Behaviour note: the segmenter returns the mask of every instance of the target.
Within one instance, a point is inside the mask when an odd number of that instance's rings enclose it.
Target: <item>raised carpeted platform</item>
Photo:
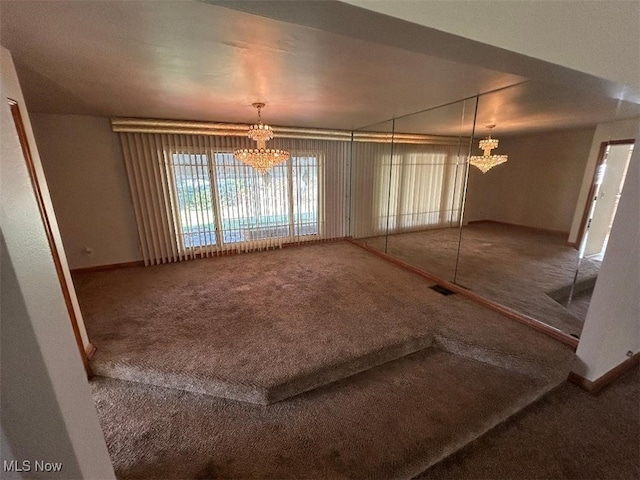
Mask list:
[[[455,295],[445,297],[431,290],[423,279],[348,243],[310,246],[145,268],[135,268],[79,275],[74,279],[90,338],[98,350],[91,364],[96,375],[180,389],[259,404],[272,403],[405,356],[431,346],[438,337],[441,345],[466,345],[478,351],[500,352],[514,363],[529,364],[530,373],[551,378],[558,348],[547,351],[548,342],[540,342],[538,350],[520,341],[510,321]],[[477,331],[481,324],[487,331]]]

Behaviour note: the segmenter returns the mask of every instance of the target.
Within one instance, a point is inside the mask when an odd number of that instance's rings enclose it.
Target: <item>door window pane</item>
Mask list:
[[[182,239],[185,247],[233,244],[273,238],[292,239],[301,236],[318,235],[319,209],[319,164],[317,156],[294,156],[289,161],[271,168],[266,174],[260,174],[253,168],[235,160],[231,152],[219,152],[208,155],[201,153],[177,153],[172,155],[174,180]]]
[[[318,235],[318,229],[318,161],[317,157],[311,156],[305,157],[292,157],[293,183],[293,212],[295,220],[295,229],[294,233],[296,236],[313,235]]]
[[[291,226],[288,164],[284,163],[272,168],[264,175],[236,160],[231,153],[216,153],[215,158],[216,176],[220,202],[220,216],[222,221],[223,239],[224,243],[232,243],[278,237],[290,237],[290,224]]]
[[[207,156],[202,154],[173,154],[173,168],[181,227],[182,235],[185,247],[195,247],[216,244],[215,221],[215,214],[213,208]]]

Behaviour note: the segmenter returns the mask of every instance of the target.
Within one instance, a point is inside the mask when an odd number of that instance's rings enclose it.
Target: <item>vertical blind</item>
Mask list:
[[[459,221],[466,165],[464,156],[460,155],[458,145],[428,145],[373,143],[354,143],[352,163],[352,199],[351,208],[352,216],[351,235],[356,238],[370,237],[387,233],[397,233],[434,228],[455,226]]]
[[[460,219],[460,210],[464,177],[464,158],[458,157],[458,146],[445,146],[423,145],[419,146],[395,145],[394,150],[393,161],[390,166],[388,160],[383,163],[385,169],[391,168],[391,174],[386,177],[390,183],[388,205],[388,223],[389,233],[399,233],[429,228],[457,226]],[[384,197],[379,201],[384,205]],[[380,211],[384,212],[385,208],[381,206]]]
[[[277,139],[271,142],[274,147],[290,149],[291,159],[273,168],[264,176],[233,158],[233,149],[253,146],[247,138],[237,137],[133,133],[120,133],[121,140],[138,227],[141,251],[146,265],[177,261],[202,256],[215,255],[228,250],[243,251],[276,247],[285,243],[346,236],[348,225],[346,202],[348,176],[344,164],[349,154],[350,143],[340,141]]]

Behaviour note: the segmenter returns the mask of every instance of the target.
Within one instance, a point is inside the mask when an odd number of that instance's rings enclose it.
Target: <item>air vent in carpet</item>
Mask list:
[[[444,287],[436,284],[429,287],[431,289],[445,296],[449,296],[450,295],[455,294],[455,292]]]

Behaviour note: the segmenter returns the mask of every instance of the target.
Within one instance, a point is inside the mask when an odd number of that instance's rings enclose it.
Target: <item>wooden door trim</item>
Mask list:
[[[579,249],[585,233],[586,224],[588,220],[588,216],[594,201],[594,197],[596,188],[597,176],[599,168],[604,161],[604,155],[608,146],[612,145],[635,144],[635,139],[624,139],[622,140],[613,140],[601,143],[597,162],[595,167],[591,184],[585,207],[583,213],[577,238],[576,237],[575,248]]]
[[[89,360],[84,347],[78,324],[78,320],[72,302],[68,283],[65,276],[59,253],[52,230],[50,220],[45,207],[43,196],[30,149],[26,132],[22,118],[18,102],[8,97],[8,101],[19,139],[23,154],[34,192],[53,259],[56,271],[71,323],[74,335],[80,354],[85,371],[88,377],[92,377],[92,372],[89,364]]]

